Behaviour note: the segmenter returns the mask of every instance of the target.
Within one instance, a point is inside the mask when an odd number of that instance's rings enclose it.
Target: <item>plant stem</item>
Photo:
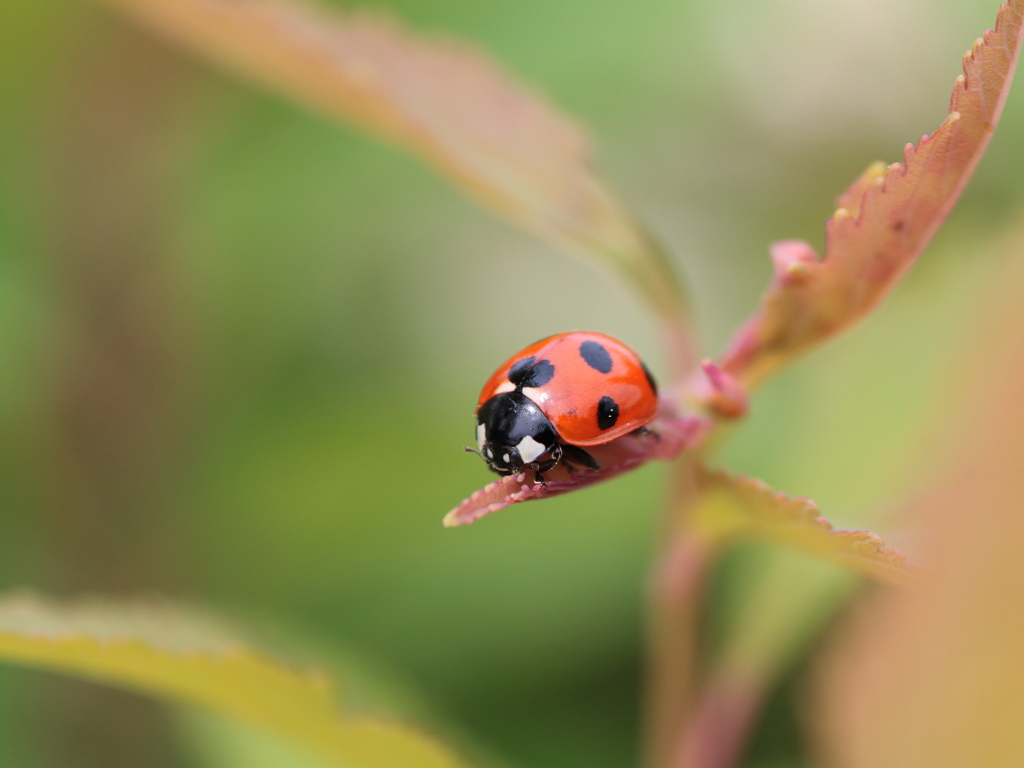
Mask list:
[[[711,675],[691,713],[686,734],[679,747],[674,765],[678,768],[732,768],[740,758],[748,736],[763,703],[767,688],[765,680],[753,678],[746,679],[730,674],[731,670],[720,669]]]
[[[653,768],[672,768],[680,754],[693,712],[698,682],[699,611],[705,578],[717,549],[707,538],[696,534],[690,526],[690,513],[700,491],[698,460],[693,454],[684,454],[675,464],[674,483],[663,521],[660,547],[650,575],[648,606],[648,638],[645,701],[644,765]],[[646,230],[632,268],[627,273],[658,318],[670,370],[670,388],[681,387],[697,368],[696,348],[693,337],[691,307],[685,286],[663,248]]]
[[[654,565],[650,587],[644,764],[652,768],[670,768],[678,764],[677,756],[682,754],[683,743],[692,716],[698,679],[697,671],[699,611],[705,578],[717,549],[706,539],[689,530],[688,512],[697,492],[696,464],[692,458],[685,456],[677,463],[676,488],[671,500],[665,524],[662,548]]]

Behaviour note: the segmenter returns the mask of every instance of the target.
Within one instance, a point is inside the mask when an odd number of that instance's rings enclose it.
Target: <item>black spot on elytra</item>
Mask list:
[[[545,359],[538,361],[532,356],[516,362],[509,371],[509,380],[519,389],[526,387],[534,388],[542,386],[551,380],[555,371],[554,365]]]
[[[600,400],[598,404],[597,420],[599,429],[606,430],[614,426],[617,421],[619,414],[619,408],[616,402],[610,396],[603,396]]]
[[[611,371],[613,364],[612,359],[606,348],[597,341],[588,340],[581,343],[579,350],[581,356],[589,366],[603,374],[607,374]]]
[[[904,221],[898,221],[892,224],[892,229],[897,232],[901,231],[904,227],[905,223]]]
[[[651,387],[652,391],[657,395],[658,391],[658,387],[656,382],[652,374],[645,364],[641,362],[641,366],[643,370],[648,382]]]

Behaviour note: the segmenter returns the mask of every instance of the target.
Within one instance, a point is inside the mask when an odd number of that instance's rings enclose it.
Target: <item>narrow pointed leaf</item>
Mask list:
[[[545,484],[538,482],[534,471],[530,469],[517,476],[505,476],[477,491],[446,515],[442,523],[447,527],[469,524],[488,514],[504,509],[516,503],[550,497],[582,489],[633,470],[650,460],[672,460],[684,451],[694,447],[705,437],[711,426],[706,418],[695,416],[675,416],[670,402],[663,401],[661,414],[650,426],[648,431],[630,434],[604,445],[590,446],[586,449],[601,466],[596,470],[577,469],[570,472],[563,462],[544,475]]]
[[[717,541],[745,538],[761,538],[777,542],[883,581],[902,584],[913,580],[913,574],[903,554],[887,545],[876,535],[867,531],[837,530],[821,515],[817,507],[807,499],[790,497],[772,490],[761,481],[743,476],[733,476],[721,471],[710,471],[702,478],[700,495],[694,507],[692,525],[698,533]]]
[[[616,268],[635,284],[664,320],[678,354],[688,355],[681,290],[670,263],[593,170],[589,142],[581,128],[543,99],[520,84],[480,51],[458,41],[417,35],[384,16],[349,12],[289,0],[102,0],[134,16],[148,26],[261,85],[268,86],[304,104],[402,146],[428,162],[471,197],[498,214],[572,252]]]
[[[1024,0],[1012,0],[1001,7],[994,31],[987,32],[963,58],[963,75],[958,78],[951,99],[948,117],[932,135],[923,137],[917,146],[906,145],[903,164],[873,165],[839,198],[839,207],[827,224],[826,256],[820,260],[808,245],[794,241],[779,245],[772,251],[777,272],[757,314],[740,329],[720,363],[722,368],[747,385],[755,384],[792,358],[857,321],[881,301],[916,260],[949,213],[977,165],[998,122],[1009,88],[1020,50]]]
[[[351,768],[459,768],[466,765],[431,739],[406,726],[363,715],[346,715],[339,711],[330,683],[322,674],[298,672],[242,645],[206,620],[164,607],[152,605],[118,605],[93,601],[69,605],[52,604],[23,594],[0,598],[0,661],[60,672],[132,690],[167,701],[197,705],[290,741],[326,764]]]

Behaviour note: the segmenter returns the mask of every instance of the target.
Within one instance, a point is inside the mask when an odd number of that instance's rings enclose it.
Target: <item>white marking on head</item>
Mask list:
[[[486,441],[486,428],[485,424],[479,423],[477,427],[476,433],[478,445],[478,449],[482,450],[483,446]]]
[[[487,448],[485,451],[487,457],[493,459],[493,453],[491,449]]]
[[[510,463],[510,455],[506,453],[502,456],[503,460],[506,464]]]
[[[501,384],[494,390],[494,395],[499,394],[511,392],[516,389],[516,385],[507,380]]]
[[[517,447],[524,464],[529,464],[533,462],[546,451],[546,447],[527,434],[520,442]]]
[[[549,399],[549,394],[545,391],[539,388],[526,387],[522,391],[525,396],[537,405],[541,405]]]

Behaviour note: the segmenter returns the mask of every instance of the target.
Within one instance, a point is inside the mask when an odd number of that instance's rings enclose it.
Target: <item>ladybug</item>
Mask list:
[[[657,389],[654,378],[635,352],[612,337],[597,332],[569,332],[552,336],[530,345],[506,361],[488,380],[480,395],[475,416],[478,452],[492,470],[501,475],[517,474],[529,467],[536,471],[538,480],[544,484],[543,474],[562,461],[570,471],[574,468],[600,469],[600,465],[584,448],[601,445],[643,428],[654,419],[658,409]]]

